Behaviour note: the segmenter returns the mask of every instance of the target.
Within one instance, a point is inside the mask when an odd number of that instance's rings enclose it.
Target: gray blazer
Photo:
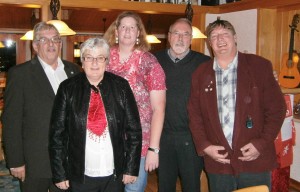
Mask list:
[[[4,95],[4,101],[5,105],[2,117],[3,131],[3,143],[5,154],[6,163],[8,168],[18,167],[24,165],[26,166],[26,175],[42,178],[51,178],[51,173],[48,149],[48,136],[51,113],[55,94],[47,77],[37,57],[36,57],[31,60],[11,68],[8,73],[6,89]],[[80,71],[79,67],[71,62],[63,61],[65,71],[68,77],[74,76],[76,74]]]

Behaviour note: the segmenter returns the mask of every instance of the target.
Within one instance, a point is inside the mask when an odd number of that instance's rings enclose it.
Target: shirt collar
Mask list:
[[[178,58],[180,60],[184,58],[190,51],[190,49],[187,50],[182,56],[183,57],[176,57],[172,56],[171,51],[170,53],[170,49],[168,49],[168,54],[170,58],[171,58],[174,63],[175,61],[175,59]]]
[[[45,62],[38,56],[39,61],[41,64],[44,70],[48,69],[52,69],[53,70],[52,66],[51,66]],[[58,65],[56,69],[56,70],[59,69],[60,69],[64,66],[62,61],[61,58],[58,57],[57,61],[58,59]]]
[[[234,58],[231,63],[230,62],[227,68],[228,69],[222,69],[219,65],[217,61],[217,59],[218,58],[214,57],[213,68],[215,71],[218,70],[227,70],[233,67],[237,67],[238,63],[238,52],[237,52]]]

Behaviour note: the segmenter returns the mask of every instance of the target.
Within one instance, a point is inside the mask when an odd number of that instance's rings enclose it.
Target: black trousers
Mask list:
[[[176,192],[176,183],[178,176],[181,178],[182,192],[199,192],[201,188],[200,187],[200,177],[203,167],[203,158],[197,155],[191,135],[189,132],[179,133],[167,133],[163,132],[161,138],[160,144],[159,163],[160,163],[158,171],[159,192]]]
[[[124,185],[122,182],[122,175],[121,175],[116,178],[112,175],[111,176],[103,177],[91,177],[85,176],[85,180],[84,183],[77,182],[73,181],[70,182],[71,192],[123,192],[124,190]]]
[[[25,179],[25,181],[23,182],[20,181],[21,187],[21,191],[24,192],[48,192],[49,189],[49,192],[61,192],[65,191],[58,188],[53,184],[52,179],[48,178],[36,178],[28,176],[26,176]]]

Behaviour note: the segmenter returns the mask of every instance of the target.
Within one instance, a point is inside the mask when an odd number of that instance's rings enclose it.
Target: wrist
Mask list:
[[[160,149],[156,147],[149,147],[148,150],[153,152],[157,154],[159,153]]]

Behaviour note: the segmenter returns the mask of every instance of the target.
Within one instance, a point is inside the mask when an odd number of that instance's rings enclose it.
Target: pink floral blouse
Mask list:
[[[124,78],[128,81],[134,94],[137,104],[140,116],[142,128],[143,137],[142,150],[142,157],[146,156],[149,145],[150,139],[150,128],[152,116],[152,112],[150,100],[150,92],[153,90],[166,90],[165,79],[165,75],[163,70],[155,57],[149,52],[144,52],[137,50],[134,51],[127,61],[121,63],[119,60],[119,53],[118,47],[112,47],[110,53],[110,61],[107,67],[107,71],[111,72]]]

